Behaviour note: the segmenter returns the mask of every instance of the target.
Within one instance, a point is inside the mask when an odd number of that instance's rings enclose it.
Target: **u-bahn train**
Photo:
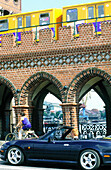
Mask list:
[[[32,30],[35,34],[35,40],[39,42],[39,30],[42,29],[49,28],[52,30],[54,38],[58,40],[58,29],[61,25],[65,27],[70,25],[73,29],[73,35],[77,37],[79,36],[79,25],[85,23],[93,23],[95,30],[96,33],[99,34],[101,33],[101,21],[107,21],[111,20],[111,0],[104,0],[106,1],[101,1],[97,2],[75,5],[63,7],[62,9],[58,9],[54,8],[55,9],[49,9],[31,12],[9,15],[1,16],[0,19],[0,45],[1,43],[1,36],[5,34],[8,34],[13,33],[16,38],[17,43],[21,43],[21,32],[26,31]]]

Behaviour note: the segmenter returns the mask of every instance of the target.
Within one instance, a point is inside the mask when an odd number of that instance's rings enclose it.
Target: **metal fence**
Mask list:
[[[80,124],[79,126],[79,130],[81,138],[87,139],[88,138],[100,138],[98,137],[102,138],[100,137],[105,137],[107,133],[107,129],[106,124],[105,122],[99,123],[100,122],[96,123],[91,123],[87,124],[83,123],[85,124]]]
[[[98,123],[92,123],[86,124],[88,123],[83,123],[79,124],[79,127],[80,139],[84,139],[97,138],[101,138],[106,136],[107,132],[106,122],[101,122],[103,123],[96,122]],[[45,125],[44,126],[44,133],[46,133],[50,131],[54,128],[61,125],[56,124],[47,124]]]

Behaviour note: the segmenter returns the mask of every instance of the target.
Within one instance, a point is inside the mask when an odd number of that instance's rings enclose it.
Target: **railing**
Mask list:
[[[73,23],[74,28],[72,29],[74,29],[73,32],[73,36],[75,37],[77,33],[76,32],[76,25],[77,27],[76,23],[79,22],[81,22],[82,25],[83,23],[85,24],[89,23],[93,23],[93,24],[95,23],[95,34],[97,35],[98,33],[98,27],[97,29],[98,25],[98,21],[100,22],[106,21],[110,21],[107,19],[111,17],[111,16],[103,16],[105,17],[100,17],[85,19],[76,20],[61,22],[53,23],[42,25],[36,25],[28,27],[16,28],[5,30],[1,30],[0,33],[4,32],[9,31],[9,32],[14,30],[14,31],[16,35],[16,42],[18,42],[18,32],[21,32],[18,30],[22,30],[22,32],[26,30],[31,28],[31,29],[35,28],[35,40],[36,42],[38,38],[37,37],[38,32],[38,28],[43,27],[43,28],[50,25],[54,25],[54,29],[55,27],[53,34],[54,35],[53,38],[55,38],[56,32],[56,28],[57,24],[61,24],[62,26],[67,23],[67,24],[69,23]],[[104,20],[100,21],[98,20],[102,19]],[[83,21],[85,22],[82,23],[82,20]],[[94,21],[96,22],[93,21],[91,20],[96,20]],[[79,23],[78,25],[80,25]]]
[[[85,124],[80,124],[79,127],[80,136],[82,139],[95,138],[101,137],[99,138],[104,137],[105,137],[107,133],[106,123],[105,122],[101,123],[97,122],[99,123],[93,123],[87,124],[83,123]]]
[[[99,123],[91,123],[87,124],[85,123],[79,124],[79,135],[80,133],[79,138],[82,139],[86,139],[97,138],[101,138],[106,136],[107,132],[107,131],[106,123],[104,122],[100,123],[102,122],[97,122]],[[61,125],[56,124],[47,124],[45,125],[44,126],[44,133],[46,133],[50,131],[54,128]]]

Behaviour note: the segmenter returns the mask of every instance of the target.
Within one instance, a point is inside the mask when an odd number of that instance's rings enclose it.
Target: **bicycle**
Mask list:
[[[5,138],[5,142],[15,140],[19,140],[18,134],[17,127],[14,129],[14,132],[7,134]],[[36,135],[34,130],[30,130],[26,131],[22,131],[24,132],[22,136],[22,139],[33,138],[38,138],[38,136]]]

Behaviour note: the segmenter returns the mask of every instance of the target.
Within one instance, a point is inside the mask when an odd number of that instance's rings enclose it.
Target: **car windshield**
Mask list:
[[[56,128],[43,136],[43,137],[40,138],[43,140],[48,140],[50,138],[54,140],[60,140],[71,139],[70,135],[69,135],[72,129],[73,128],[60,127],[58,128]]]

